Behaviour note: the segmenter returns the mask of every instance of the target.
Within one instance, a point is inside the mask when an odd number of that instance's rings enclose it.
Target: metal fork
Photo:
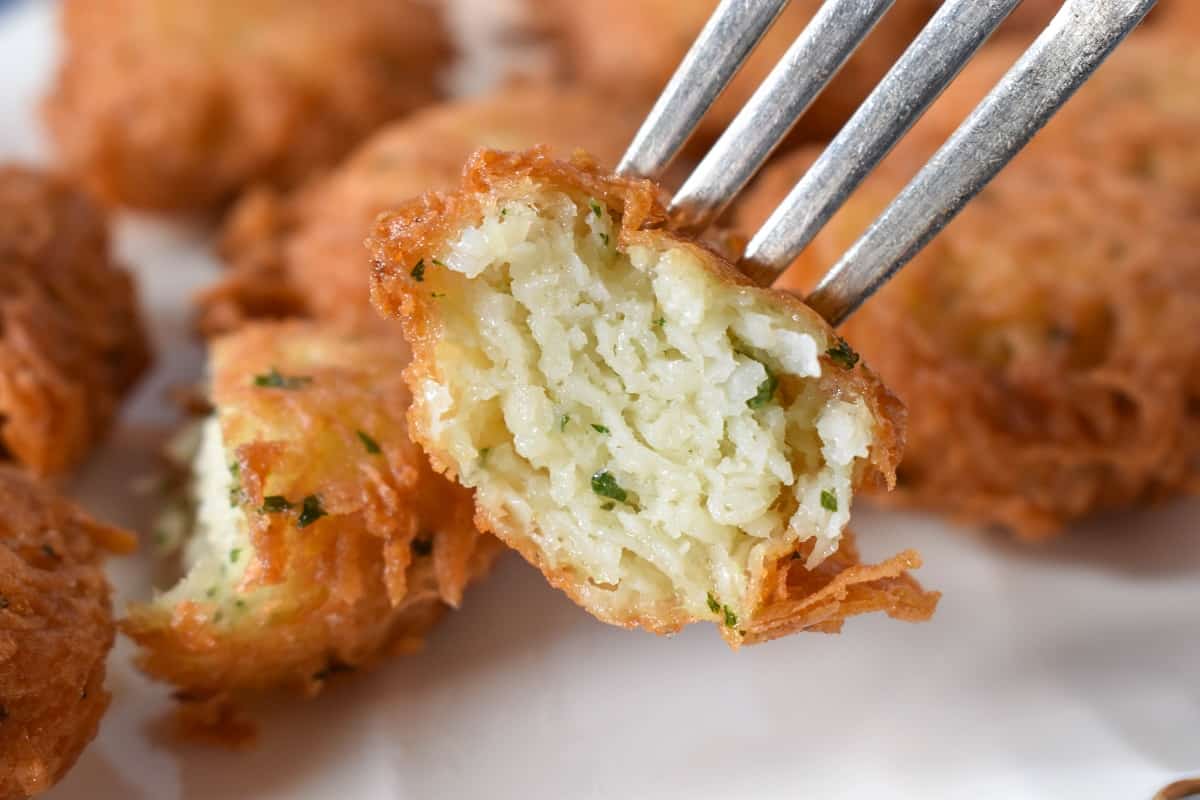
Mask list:
[[[832,325],[840,324],[899,269],[914,257],[1028,142],[1154,6],[1158,0],[1067,0],[1042,34],[863,235],[824,276],[806,301]],[[948,0],[748,244],[742,266],[761,283],[773,282],[916,121],[1021,0]],[[825,0],[817,14],[676,194],[669,210],[674,222],[685,230],[699,231],[712,222],[745,185],[895,0]],[[790,0],[722,0],[658,100],[617,168],[620,174],[657,178],[675,157],[714,100],[731,79]]]

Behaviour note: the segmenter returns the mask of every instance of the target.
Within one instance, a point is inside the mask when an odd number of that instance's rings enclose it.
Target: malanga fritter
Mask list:
[[[805,629],[837,630],[845,616],[879,609],[902,619],[927,619],[937,601],[906,573],[920,561],[910,550],[874,567],[862,566],[843,534],[855,488],[865,482],[889,483],[901,448],[903,408],[820,318],[790,295],[754,288],[729,263],[703,247],[655,227],[666,215],[653,183],[613,178],[580,155],[571,163],[554,161],[541,149],[518,154],[481,150],[471,159],[457,194],[428,194],[379,220],[374,238],[374,300],[383,312],[400,317],[415,358],[405,373],[413,398],[409,428],[437,468],[476,492],[477,522],[513,547],[584,608],[608,623],[668,633],[696,620],[715,622],[733,647]]]
[[[289,186],[343,156],[371,130],[439,97],[439,76],[452,54],[440,4],[421,0],[310,0],[300,3],[283,0],[66,0],[61,11],[65,53],[56,84],[46,103],[46,117],[65,166],[107,200],[158,210],[207,210],[228,200],[242,187],[255,182]]]
[[[151,675],[182,687],[184,699],[203,702],[245,691],[281,687],[314,693],[335,672],[366,666],[389,652],[416,648],[447,606],[457,607],[467,584],[487,571],[500,543],[475,531],[469,493],[432,472],[420,449],[406,437],[407,392],[400,375],[404,360],[393,335],[352,332],[327,325],[298,321],[254,324],[211,344],[212,416],[204,422],[192,469],[188,506],[177,535],[187,573],[178,584],[148,603],[132,607],[121,628],[142,646],[138,664]]]
[[[1200,231],[1184,200],[1166,188],[1144,182],[1098,160],[1043,144],[1019,156],[945,231],[846,322],[844,333],[910,408],[907,446],[892,499],[983,523],[1001,524],[1030,539],[1056,532],[1072,520],[1099,510],[1125,507],[1200,488]],[[884,164],[810,246],[778,285],[806,290],[864,230],[922,162],[903,151]],[[813,155],[800,152],[770,168],[739,210],[739,221],[747,232],[761,222],[803,171]]]
[[[114,640],[109,588],[102,563],[106,553],[132,551],[135,541],[130,534],[94,521],[81,510],[11,466],[0,466],[0,502],[6,511],[0,519],[0,799],[28,798],[50,789],[73,765],[83,749],[94,737],[110,698],[104,687],[106,658]]]
[[[458,101],[420,112],[377,133],[334,172],[289,195],[269,190],[255,191],[236,207],[224,232],[221,251],[232,267],[224,280],[201,297],[201,328],[208,334],[234,329],[248,318],[310,315],[320,319],[352,320],[369,326],[382,323],[369,304],[369,258],[362,244],[376,215],[428,190],[453,188],[469,155],[479,146],[516,150],[542,143],[567,153],[580,146],[605,162],[615,165],[641,120],[628,109],[614,107],[585,92],[537,86],[513,87],[488,97]]]
[[[596,88],[645,113],[654,102],[718,4],[715,0],[609,0],[600,4],[570,0],[528,0],[541,12],[541,19],[555,29],[563,77]],[[899,0],[805,115],[798,126],[798,135],[811,140],[833,135],[899,57],[939,5],[939,0]],[[720,134],[811,20],[820,4],[817,0],[795,0],[786,9],[707,116],[698,135],[708,142]]]
[[[58,474],[78,465],[107,430],[123,397],[148,366],[150,356],[132,277],[110,259],[106,216],[88,197],[59,178],[23,167],[0,165],[0,438],[5,456],[41,476]]]

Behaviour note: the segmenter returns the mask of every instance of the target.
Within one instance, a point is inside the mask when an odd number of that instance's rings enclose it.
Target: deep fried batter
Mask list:
[[[149,674],[182,687],[184,699],[204,702],[233,691],[284,687],[315,693],[333,673],[369,665],[388,652],[414,649],[447,606],[458,606],[465,586],[487,570],[500,545],[473,528],[469,493],[433,473],[420,450],[405,434],[408,397],[400,373],[405,361],[393,335],[353,333],[308,322],[257,323],[212,344],[211,367],[214,416],[208,420],[194,465],[185,557],[188,573],[182,582],[153,602],[133,607],[121,628],[143,647],[138,662]]]
[[[61,473],[78,464],[107,430],[123,396],[149,365],[149,350],[131,277],[111,261],[105,216],[88,198],[60,179],[18,166],[0,166],[0,436],[6,456],[41,476]]]
[[[601,4],[570,0],[531,0],[546,21],[556,28],[562,69],[567,79],[596,87],[645,113],[661,91],[717,5],[715,0],[610,0]],[[798,135],[810,141],[834,134],[914,38],[939,4],[939,0],[899,0],[799,123]],[[723,131],[812,18],[820,3],[815,0],[800,0],[788,6],[705,119],[698,136],[707,142]]]
[[[164,210],[203,210],[222,204],[242,187],[258,181],[287,186],[340,158],[374,128],[439,97],[438,76],[451,54],[439,4],[420,0],[209,0],[200,3],[183,0],[67,0],[63,7],[64,61],[44,111],[66,167],[104,198],[140,207]]]
[[[115,638],[107,583],[102,565],[105,552],[128,552],[135,546],[132,535],[92,520],[81,510],[12,467],[0,466],[0,503],[5,511],[0,520],[0,798],[24,798],[45,792],[66,773],[95,734],[111,697],[104,687],[105,661]]]
[[[1127,507],[1200,487],[1200,232],[1184,202],[1170,190],[1127,175],[1102,161],[1081,159],[1045,141],[1017,158],[937,239],[847,322],[844,333],[904,400],[910,410],[907,449],[890,499],[980,522],[1002,524],[1031,539],[1058,531],[1065,523],[1098,510]],[[887,162],[808,248],[780,285],[805,290],[849,246],[922,162],[902,151]],[[747,231],[761,222],[803,171],[813,155],[798,153],[772,167],[747,198],[737,216]]]
[[[476,491],[477,523],[512,546],[578,603],[604,622],[668,633],[698,620],[717,622],[730,645],[760,641],[800,629],[836,630],[845,616],[879,609],[906,620],[928,618],[937,600],[905,574],[920,561],[910,550],[875,568],[860,568],[853,547],[837,550],[855,486],[868,479],[888,483],[901,446],[902,407],[812,311],[788,295],[757,289],[717,254],[655,227],[666,215],[653,184],[611,177],[586,160],[555,162],[541,149],[518,154],[481,150],[469,162],[459,193],[426,195],[379,219],[374,238],[374,300],[385,313],[400,316],[415,358],[405,375],[414,397],[409,429],[438,468]]]
[[[453,187],[469,154],[479,145],[512,150],[543,143],[566,153],[579,146],[597,154],[605,163],[615,164],[641,120],[628,109],[610,106],[587,93],[536,86],[514,87],[485,98],[460,101],[429,109],[379,132],[333,173],[288,196],[267,190],[253,193],[236,207],[223,235],[222,254],[233,267],[222,282],[201,297],[201,329],[209,335],[234,329],[247,318],[309,315],[322,319],[349,319],[378,326],[382,322],[370,306],[368,292],[368,257],[362,244],[376,215],[428,190]]]

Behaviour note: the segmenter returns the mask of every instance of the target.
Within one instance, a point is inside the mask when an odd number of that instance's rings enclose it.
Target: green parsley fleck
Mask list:
[[[423,282],[424,279],[425,265],[422,257],[411,270],[410,274],[413,279],[418,282]]]
[[[610,501],[602,504],[601,509],[607,511],[613,510],[615,506],[615,502]]]
[[[235,480],[240,480],[240,463],[236,461],[229,464],[229,469],[231,477]]]
[[[507,207],[502,207],[500,211],[500,216],[502,217],[506,217],[508,212],[508,211]]]
[[[241,552],[241,548],[233,548],[230,552],[229,557],[230,563],[237,563],[240,557]]]
[[[235,607],[240,610],[244,610],[246,607],[246,602],[242,599],[236,599],[235,602]]]
[[[375,455],[382,453],[381,448],[377,441],[365,432],[359,430],[355,432],[362,443],[368,454]]]
[[[206,597],[211,599],[215,597],[217,593],[217,586],[212,586],[207,589],[205,593]]]
[[[666,321],[664,317],[660,317],[652,321],[654,325],[660,328],[664,326]]]
[[[274,495],[264,497],[261,513],[279,513],[290,510],[293,506],[284,496]]]
[[[827,489],[823,489],[820,494],[820,503],[823,508],[831,512],[836,512],[838,509],[838,502],[836,494],[832,491]]]
[[[570,414],[562,414],[559,419],[559,431],[564,432],[566,426],[570,420]]]
[[[725,626],[729,628],[734,628],[737,626],[738,618],[736,614],[727,606],[723,606],[723,613]]]
[[[491,449],[490,447],[486,447],[479,450],[479,462],[481,466],[485,465],[489,456]]]
[[[608,246],[610,242],[610,239],[608,234],[604,232],[599,232],[599,236],[605,246]]]
[[[42,552],[48,557],[52,559],[57,560],[61,559],[61,557],[55,549],[49,545],[42,545]]]
[[[425,557],[430,555],[433,550],[433,541],[429,538],[414,538],[410,546],[413,554],[420,557]]]
[[[747,400],[747,406],[753,409],[758,409],[766,405],[773,397],[778,386],[778,380],[765,365],[763,365],[766,372],[766,377],[762,383],[758,386],[755,396]]]
[[[275,388],[292,390],[298,389],[311,383],[313,379],[308,376],[284,376],[273,366],[269,372],[255,376],[253,385],[263,388]]]
[[[446,265],[438,259],[436,258],[432,258],[432,263],[440,267],[446,267]]]
[[[606,470],[601,470],[593,475],[591,479],[591,486],[594,493],[622,503],[626,502],[628,496],[627,491],[620,486],[612,474]]]
[[[859,356],[848,344],[845,340],[839,337],[836,344],[826,351],[826,355],[833,361],[846,369],[853,369],[859,360]]]
[[[603,217],[603,209],[599,202],[594,199],[589,199],[589,205],[592,211],[596,217]]]
[[[707,604],[710,610],[714,613],[719,613],[721,608],[720,604],[710,591],[707,595]]]
[[[308,495],[302,502],[302,506],[301,511],[297,519],[297,528],[302,529],[315,522],[320,518],[328,514],[323,509],[319,497],[315,495]]]
[[[610,434],[610,430],[606,426],[598,424],[591,424],[591,428],[597,432],[605,435]]]
[[[434,299],[441,299],[446,297],[446,293],[432,292],[430,296]]]

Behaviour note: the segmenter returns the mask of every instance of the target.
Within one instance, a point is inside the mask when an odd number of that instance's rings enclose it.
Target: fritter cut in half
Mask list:
[[[855,487],[865,481],[889,482],[900,451],[902,408],[812,310],[788,296],[754,287],[725,261],[698,245],[653,227],[665,217],[653,184],[610,177],[579,156],[573,163],[554,162],[543,149],[515,155],[481,150],[471,159],[458,194],[430,194],[380,219],[373,242],[375,269],[373,297],[383,312],[401,317],[415,358],[405,375],[414,396],[409,428],[438,468],[476,492],[477,523],[510,544],[581,605],[605,622],[667,633],[700,619],[716,622],[731,645],[761,641],[801,629],[836,630],[845,616],[879,609],[910,621],[929,617],[937,601],[905,573],[920,562],[911,550],[875,566],[861,566],[844,532]]]
[[[47,791],[71,768],[86,745],[94,738],[110,698],[104,687],[106,660],[116,634],[110,607],[110,588],[102,568],[105,554],[131,551],[136,543],[129,533],[95,522],[81,510],[11,466],[0,466],[0,502],[6,511],[0,519],[0,798],[25,798]]]
[[[452,54],[440,3],[417,0],[212,0],[65,0],[62,11],[64,55],[55,86],[46,101],[45,114],[65,166],[106,200],[157,210],[209,211],[254,181],[289,186],[343,156],[374,128],[440,97],[439,75]]]
[[[149,674],[184,688],[184,699],[207,700],[236,691],[283,687],[315,693],[334,672],[368,665],[387,652],[416,648],[447,606],[458,606],[467,583],[485,573],[500,545],[473,528],[469,493],[432,472],[419,448],[404,435],[408,396],[399,374],[403,364],[393,338],[354,333],[308,323],[257,324],[211,345],[212,416],[204,422],[191,476],[190,505],[181,538],[186,576],[150,603],[133,607],[121,627],[142,646],[139,663]]]
[[[1200,234],[1186,198],[1096,158],[1078,159],[1069,145],[1050,139],[1034,142],[920,254],[849,320],[843,331],[909,407],[907,446],[891,501],[945,512],[969,521],[1007,526],[1028,539],[1060,532],[1067,523],[1098,511],[1134,506],[1200,489]],[[803,292],[850,246],[925,160],[903,146],[860,188],[779,283]],[[769,167],[738,211],[739,224],[748,232],[763,221],[816,156],[802,151]]]
[[[369,304],[369,258],[362,245],[377,215],[427,191],[452,189],[458,182],[464,162],[477,147],[517,149],[543,144],[567,152],[580,146],[606,164],[615,164],[639,125],[641,116],[582,91],[532,85],[511,87],[492,95],[447,103],[417,113],[380,130],[334,171],[290,193],[263,187],[251,193],[235,207],[222,233],[221,254],[231,267],[222,280],[201,297],[201,329],[208,335],[233,330],[250,318],[304,316],[325,320],[351,320],[359,324],[379,326],[383,322]]]
[[[132,277],[110,259],[106,216],[86,195],[59,178],[24,167],[0,165],[0,443],[3,456],[42,476],[61,474],[78,465],[108,430],[124,396],[146,369],[151,356]]]

